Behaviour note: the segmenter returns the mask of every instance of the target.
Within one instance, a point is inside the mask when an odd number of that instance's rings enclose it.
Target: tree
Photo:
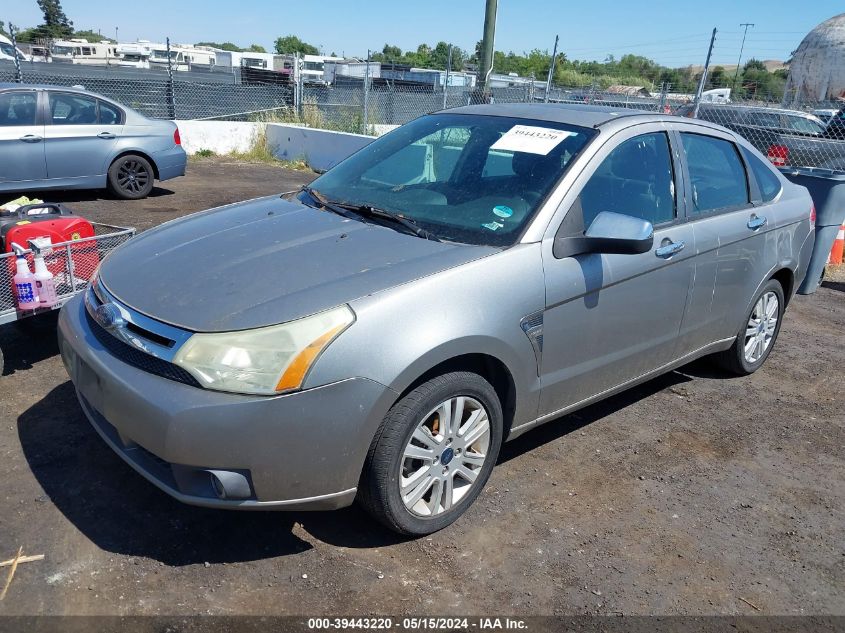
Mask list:
[[[37,3],[43,14],[44,18],[44,23],[35,28],[37,38],[52,39],[67,39],[73,36],[73,22],[68,19],[61,6],[61,0],[37,0]]]
[[[80,31],[74,31],[72,35],[74,39],[84,39],[89,42],[99,42],[105,39],[100,33],[95,32],[92,30],[82,30]]]
[[[262,46],[257,44],[251,44],[246,50],[245,48],[245,52],[266,53],[266,49]]]
[[[291,54],[295,53],[315,55],[320,54],[317,47],[303,41],[298,37],[293,35],[277,38],[275,42],[275,49],[278,54]]]
[[[767,70],[763,62],[754,58],[750,58],[744,66],[744,72],[748,72],[749,70],[756,71],[767,71]]]
[[[5,27],[5,23],[2,21],[0,21],[0,35],[2,35],[8,37],[11,35],[6,31]]]

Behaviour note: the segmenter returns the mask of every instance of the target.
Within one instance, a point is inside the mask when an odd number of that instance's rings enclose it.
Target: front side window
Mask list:
[[[578,200],[583,214],[583,227],[587,228],[600,212],[613,212],[643,219],[657,225],[672,221],[676,216],[674,176],[668,137],[664,132],[639,135],[624,141],[606,157],[591,176],[581,192]]]
[[[378,139],[313,182],[313,188],[328,199],[353,205],[365,205],[400,214],[443,240],[482,245],[507,246],[516,241],[550,191],[588,141],[597,133],[593,130],[555,122],[482,115],[441,114],[422,117]],[[307,203],[308,197],[303,193],[300,199]]]
[[[749,195],[747,175],[735,144],[729,141],[705,135],[690,133],[681,133],[682,141],[687,160],[692,188],[693,213],[702,213],[719,209],[726,209],[739,207],[749,204]]]
[[[37,96],[35,92],[8,92],[4,93],[0,93],[0,126],[4,127],[9,126],[30,126],[36,124],[37,104]]]
[[[97,100],[88,96],[65,93],[49,93],[49,99],[51,120],[53,125],[87,125],[96,124],[98,120],[97,107]]]

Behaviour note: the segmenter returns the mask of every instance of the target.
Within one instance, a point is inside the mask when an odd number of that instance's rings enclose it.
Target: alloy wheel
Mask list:
[[[150,174],[144,165],[133,159],[123,161],[118,170],[117,177],[118,186],[125,191],[132,193],[139,193],[143,191],[149,181]]]
[[[490,419],[487,411],[479,401],[467,396],[455,396],[441,403],[422,418],[405,446],[399,468],[400,496],[407,510],[416,516],[433,517],[448,511],[465,497],[473,486],[487,458],[490,445]]]
[[[744,343],[744,354],[746,362],[753,364],[758,362],[765,354],[772,342],[776,330],[779,317],[779,298],[773,291],[768,291],[761,296],[753,309],[746,328]]]

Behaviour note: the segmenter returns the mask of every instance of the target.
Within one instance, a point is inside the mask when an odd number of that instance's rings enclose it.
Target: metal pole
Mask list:
[[[555,66],[556,56],[558,45],[559,36],[556,35],[554,47],[547,79],[544,100],[545,103],[548,103],[549,99],[549,94]]]
[[[710,43],[703,71],[697,89],[694,102],[694,109],[692,114],[692,118],[697,118],[699,110],[700,102],[707,76],[711,57],[715,41],[717,30],[718,29],[714,28],[712,34]]]
[[[742,56],[744,48],[744,43],[746,38],[747,32],[749,27],[755,26],[754,23],[743,23],[739,25],[744,28],[744,32],[742,40],[740,52],[734,79],[733,83],[733,87],[735,90],[738,78]]]
[[[9,23],[9,31],[13,49],[15,70],[15,83],[23,83],[22,71],[21,69],[19,56],[17,50],[16,32],[17,30],[15,26]]]
[[[448,51],[448,55],[445,75],[443,91],[443,109],[446,109],[447,105],[447,96],[452,60],[452,44],[449,44]]]
[[[176,119],[175,97],[172,66],[170,42],[169,36],[166,40],[167,68],[168,76],[166,90],[166,96],[168,112],[169,119]]]
[[[364,86],[363,121],[363,129],[362,133],[366,134],[368,129],[368,122],[369,114],[368,110],[369,88],[370,60],[371,52],[368,48],[365,70]]]
[[[482,93],[489,94],[488,80],[491,73],[493,65],[495,32],[497,12],[497,0],[486,0],[486,6],[480,65],[478,73],[478,90]]]

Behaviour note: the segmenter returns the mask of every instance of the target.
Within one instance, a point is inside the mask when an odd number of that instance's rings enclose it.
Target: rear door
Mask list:
[[[554,239],[543,239],[543,256],[547,298],[543,326],[541,415],[552,416],[578,403],[622,385],[673,361],[678,353],[677,344],[693,274],[695,248],[692,231],[683,218],[681,181],[669,135],[662,123],[632,127],[615,135],[596,155],[572,191],[581,189],[556,232],[561,237],[581,235],[600,211],[610,211],[645,219],[654,225],[654,247],[642,254],[586,254],[560,258],[554,256]]]
[[[749,176],[743,153],[730,135],[704,128],[681,127],[677,133],[683,151],[685,179],[687,183],[689,215],[694,232],[697,251],[694,285],[687,317],[684,322],[682,340],[686,348],[695,349],[736,335],[740,322],[757,284],[764,278],[771,265],[771,257],[776,251],[776,245],[767,243],[776,222],[773,206],[762,202],[758,184]]]
[[[113,154],[122,126],[123,113],[113,106],[90,95],[68,92],[48,91],[48,119],[45,127],[47,172],[50,179],[66,179],[105,176],[110,159]]]
[[[0,183],[23,183],[42,180],[46,178],[44,131],[43,121],[39,115],[38,101],[40,92],[33,90],[11,90],[0,93]]]

